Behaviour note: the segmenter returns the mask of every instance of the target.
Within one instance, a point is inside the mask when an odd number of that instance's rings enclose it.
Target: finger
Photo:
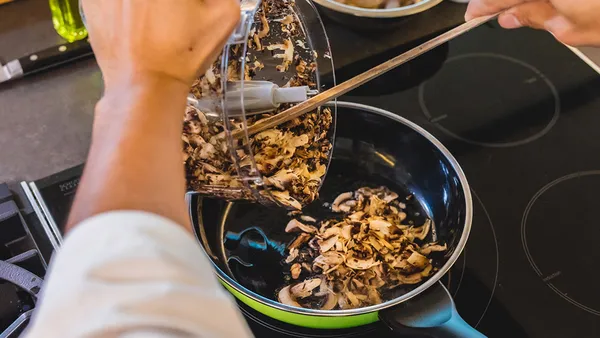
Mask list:
[[[501,26],[508,29],[516,28],[526,26],[538,29],[544,29],[550,32],[556,39],[565,44],[573,46],[596,45],[600,42],[600,34],[594,29],[581,29],[571,21],[559,13],[549,2],[543,1],[538,1],[520,5],[515,7],[500,15],[498,20]]]
[[[468,21],[473,19],[477,17],[494,14],[532,0],[472,0],[469,4],[465,16],[465,20]]]
[[[547,29],[546,23],[555,18],[560,16],[557,11],[549,2],[543,1],[537,1],[522,4],[512,8],[500,15],[498,19],[499,24],[504,28],[511,29],[527,26],[532,28],[541,29]]]
[[[553,34],[556,39],[565,44],[578,47],[585,46],[596,46],[600,45],[600,33],[597,29],[591,28],[580,29],[567,18],[562,16],[558,16],[546,22],[546,29]]]

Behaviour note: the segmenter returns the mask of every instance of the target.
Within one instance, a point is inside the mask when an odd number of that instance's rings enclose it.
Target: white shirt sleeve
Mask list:
[[[85,221],[70,232],[60,250],[55,254],[45,281],[41,298],[25,336],[29,338],[109,337],[248,337],[252,336],[232,297],[221,287],[214,274],[212,265],[194,238],[182,227],[167,219],[153,214],[136,211],[117,211],[98,215]]]

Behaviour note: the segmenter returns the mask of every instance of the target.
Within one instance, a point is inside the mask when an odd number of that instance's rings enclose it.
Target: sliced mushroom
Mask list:
[[[390,235],[390,229],[392,225],[392,224],[386,221],[379,219],[370,219],[369,222],[369,228],[375,231],[379,231],[385,235]]]
[[[422,281],[423,277],[420,273],[413,273],[415,274],[407,275],[399,274],[397,277],[399,281],[403,284],[412,285],[412,284],[416,284]]]
[[[260,15],[261,13],[260,20],[262,24],[262,28],[257,34],[257,35],[259,38],[263,38],[267,36],[270,30],[269,23],[263,10],[262,12],[261,10]]]
[[[346,309],[350,308],[346,296],[343,294],[337,294],[337,301],[340,309]]]
[[[407,260],[408,263],[420,269],[424,269],[430,263],[428,258],[415,251],[410,256]]]
[[[290,208],[298,210],[302,209],[302,204],[299,202],[294,198],[290,196],[289,191],[285,190],[287,191],[272,191],[270,192],[273,197],[279,202],[283,205]]]
[[[394,224],[394,226],[400,230],[406,230],[410,228],[410,226],[401,224]]]
[[[366,294],[358,293],[354,293],[355,297],[360,301],[362,302],[360,303],[364,302],[368,300],[368,296]]]
[[[318,221],[314,218],[309,216],[303,215],[299,217],[302,219],[300,220],[307,222],[315,223]]]
[[[327,293],[326,297],[326,301],[320,309],[323,310],[330,310],[334,309],[337,304],[337,298],[336,294],[330,291],[330,292]]]
[[[334,201],[332,204],[332,211],[336,212],[340,212],[340,205],[344,202],[352,198],[353,197],[353,193],[351,192],[347,192],[339,195],[338,196]]]
[[[312,272],[312,268],[311,267],[308,263],[304,262],[301,264],[303,269],[304,269],[308,272],[310,273]]]
[[[407,214],[403,212],[399,212],[398,214],[398,218],[400,222],[404,221],[407,217]]]
[[[293,262],[298,256],[299,251],[298,249],[294,247],[289,250],[289,254],[287,258],[286,256],[285,263],[288,264],[289,264]]]
[[[275,175],[265,178],[265,184],[273,186],[280,189],[286,189],[290,185],[292,181],[298,179],[298,176],[291,170],[282,169],[278,171]]]
[[[216,83],[216,75],[215,77],[213,66],[209,67],[205,73],[205,76],[209,83],[213,85]]]
[[[433,267],[430,263],[426,268],[421,271],[421,276],[426,277],[428,277],[433,269]]]
[[[345,295],[350,302],[353,307],[359,307],[361,302],[360,301],[353,292],[349,291],[347,291],[346,290]]]
[[[295,219],[291,219],[293,220],[289,221],[284,231],[288,233],[292,232],[296,232],[301,231],[307,233],[315,233],[317,232],[317,228],[313,226],[304,224]]]
[[[337,236],[341,235],[342,231],[342,229],[336,226],[337,227],[332,227],[325,230],[320,236],[324,238],[329,238],[333,236]]]
[[[413,236],[421,240],[424,240],[428,234],[430,230],[431,226],[431,220],[427,219],[423,225],[421,227],[417,228],[411,228],[410,231]]]
[[[376,249],[374,250],[380,251],[383,247],[383,245],[379,243],[379,242],[375,237],[371,236],[369,236],[369,243]]]
[[[389,191],[388,194],[387,192],[383,198],[383,200],[385,203],[389,203],[395,200],[399,197],[397,193]]]
[[[291,266],[290,271],[291,275],[293,279],[298,279],[299,275],[300,276],[302,269],[302,267],[300,263],[295,263]]]
[[[368,298],[370,303],[373,304],[378,304],[382,303],[382,299],[379,293],[375,288],[371,287],[369,288],[368,289]]]
[[[305,298],[312,295],[312,291],[316,288],[321,284],[321,278],[313,278],[292,286],[290,290],[290,294],[298,298]]]
[[[365,286],[365,284],[356,278],[354,278],[353,277],[352,282],[356,287],[357,288],[364,288]]]
[[[361,210],[350,215],[348,218],[353,221],[360,221],[363,217],[366,214],[363,212]]]
[[[290,286],[286,286],[279,291],[278,296],[278,301],[289,306],[302,307],[299,303],[295,301],[290,292]]]
[[[414,268],[414,266],[408,263],[407,259],[400,257],[398,257],[394,262],[390,264],[393,268],[395,268],[403,270],[410,270]]]
[[[288,250],[290,250],[290,254],[292,249],[300,247],[302,245],[307,242],[310,238],[311,237],[310,234],[306,233],[302,233],[296,237],[292,243],[288,246]]]
[[[355,207],[357,205],[357,201],[353,200],[348,200],[339,205],[339,211],[346,213],[350,212],[354,206]]]
[[[422,254],[427,256],[433,252],[443,252],[447,250],[447,246],[446,244],[442,245],[436,244],[426,244],[418,251]]]
[[[326,279],[325,278],[321,278],[321,282],[319,286],[319,290],[318,291],[314,293],[314,296],[320,297],[325,296],[329,291],[330,293],[330,288],[328,287],[328,283]]]
[[[324,253],[328,251],[333,248],[338,240],[338,236],[336,235],[324,240],[319,240],[318,243],[320,250],[321,253]]]
[[[353,225],[347,224],[342,227],[341,234],[342,237],[347,240],[351,239],[351,230],[352,232]]]
[[[367,211],[368,215],[375,216],[381,213],[382,210],[386,207],[386,203],[378,197],[375,195],[371,195],[369,198],[369,207]]]
[[[371,257],[367,259],[360,259],[353,257],[351,257],[346,259],[346,265],[351,268],[358,270],[365,270],[380,264],[380,262],[374,261],[376,260],[372,257]]]
[[[313,262],[313,266],[317,266],[323,270],[327,270],[332,267],[340,265],[344,262],[344,257],[340,254],[334,251],[330,251],[322,254],[315,258]]]

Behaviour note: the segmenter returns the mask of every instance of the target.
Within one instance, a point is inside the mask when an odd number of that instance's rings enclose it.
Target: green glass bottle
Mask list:
[[[79,0],[49,0],[49,3],[52,14],[52,19],[54,27],[58,34],[66,40],[70,42],[83,39],[87,36],[87,32],[79,11]]]

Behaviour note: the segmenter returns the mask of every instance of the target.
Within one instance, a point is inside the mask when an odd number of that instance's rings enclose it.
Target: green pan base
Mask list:
[[[315,316],[293,313],[271,307],[252,299],[232,288],[225,283],[222,284],[238,299],[245,304],[257,311],[267,316],[280,321],[294,325],[311,328],[322,329],[337,329],[350,328],[370,324],[378,321],[378,312],[373,312],[359,315],[338,317],[333,317]]]

